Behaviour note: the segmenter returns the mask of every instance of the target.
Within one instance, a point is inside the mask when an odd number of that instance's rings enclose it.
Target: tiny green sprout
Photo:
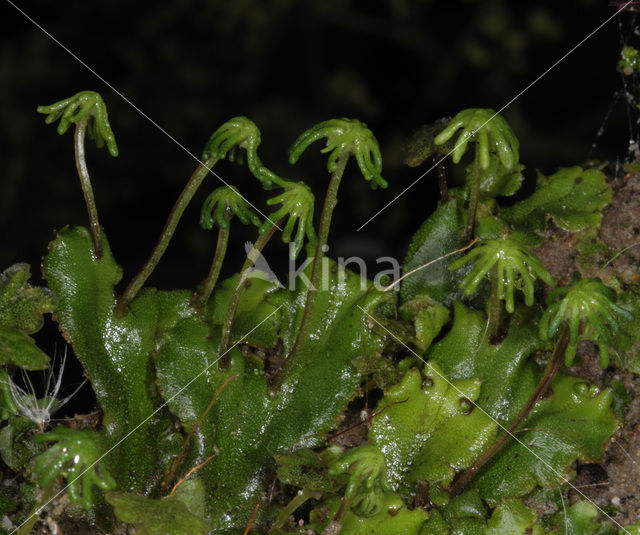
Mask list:
[[[109,153],[114,157],[118,155],[118,150],[113,132],[111,128],[105,103],[99,93],[92,91],[81,91],[73,96],[50,105],[37,107],[37,112],[47,114],[45,121],[48,125],[60,119],[57,130],[58,134],[64,134],[72,123],[88,122],[90,136],[95,142],[98,148],[102,148],[106,143]]]
[[[260,219],[258,215],[235,187],[230,185],[226,185],[218,188],[208,195],[203,204],[200,219],[200,224],[203,229],[210,230],[216,225],[221,229],[228,229],[230,220],[232,216],[236,216],[244,225],[251,223],[256,226],[260,226]]]
[[[101,450],[98,444],[99,440],[98,434],[92,431],[58,427],[48,433],[37,436],[34,440],[38,442],[57,442],[35,459],[33,471],[40,479],[40,486],[45,487],[51,484],[59,476],[65,477],[68,484],[68,494],[71,502],[81,504],[85,510],[90,510],[94,503],[92,493],[92,486],[96,485],[100,490],[110,490],[116,488],[116,482],[110,474],[99,466],[98,462],[101,457]]]
[[[322,138],[327,138],[326,147],[321,150],[322,154],[331,152],[327,165],[328,171],[333,174],[338,168],[338,158],[347,153],[353,154],[365,179],[371,182],[372,188],[380,187],[385,188],[389,185],[381,176],[382,160],[378,143],[375,137],[365,124],[356,119],[349,119],[343,118],[327,120],[309,129],[299,136],[289,150],[289,160],[291,164],[295,164],[303,152],[313,143]]]
[[[362,516],[373,516],[381,510],[384,499],[384,491],[389,489],[385,481],[386,469],[386,464],[384,456],[378,449],[371,445],[364,445],[352,449],[329,466],[329,474],[334,475],[345,473],[350,473],[345,493],[345,497],[351,500],[351,507],[354,512]]]
[[[203,160],[212,159],[224,159],[229,153],[229,160],[234,161],[236,157],[235,152],[239,147],[246,150],[248,167],[251,172],[262,184],[265,189],[270,189],[276,177],[271,171],[264,167],[257,153],[257,149],[261,142],[261,134],[255,123],[242,115],[231,119],[220,126],[211,136],[202,154]]]
[[[497,153],[502,164],[506,169],[511,170],[519,161],[519,143],[509,124],[498,114],[491,109],[473,108],[460,111],[435,139],[435,144],[440,145],[449,141],[458,130],[463,129],[457,140],[452,153],[452,161],[457,164],[465,152],[469,141],[473,138],[477,143],[476,152],[481,169],[486,170],[490,166],[490,153]]]
[[[292,243],[290,250],[290,257],[295,260],[302,249],[305,236],[312,246],[316,246],[318,241],[313,224],[314,207],[315,201],[313,193],[303,182],[281,181],[284,192],[268,200],[266,204],[271,205],[282,204],[269,218],[275,221],[287,216],[289,218],[283,230],[282,239],[284,243]],[[274,224],[268,220],[261,225],[260,234],[266,234]],[[297,229],[292,241],[293,230],[297,223]]]
[[[468,296],[474,292],[484,277],[492,271],[497,284],[495,289],[497,298],[504,301],[506,310],[510,313],[514,313],[514,291],[517,287],[524,293],[526,306],[534,305],[534,282],[539,278],[551,286],[555,286],[555,282],[552,276],[543,266],[539,258],[525,247],[511,238],[496,238],[480,244],[463,257],[451,263],[448,269],[455,270],[471,262],[475,264],[473,268],[463,279],[459,285]]]
[[[617,70],[628,76],[636,72],[640,71],[640,51],[631,46],[625,46],[621,52],[621,58],[618,62],[617,66]]]
[[[560,287],[551,292],[547,298],[548,306],[542,316],[539,327],[540,337],[545,341],[555,336],[561,324],[566,321],[568,325],[570,336],[564,358],[566,366],[570,366],[574,361],[579,339],[585,339],[594,341],[598,344],[600,356],[600,367],[604,369],[609,366],[609,346],[612,341],[611,333],[616,334],[620,331],[617,315],[629,320],[633,319],[630,312],[616,304],[616,292],[596,278],[574,280],[570,285]]]

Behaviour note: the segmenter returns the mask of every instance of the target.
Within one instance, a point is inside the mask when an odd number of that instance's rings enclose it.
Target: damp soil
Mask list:
[[[610,181],[613,193],[612,202],[603,209],[603,220],[598,232],[570,233],[551,224],[546,234],[543,244],[535,250],[545,266],[561,285],[569,283],[577,271],[584,277],[599,277],[606,283],[615,279],[624,286],[639,284],[640,247],[640,173],[627,173]],[[625,525],[640,522],[640,379],[637,375],[611,367],[605,370],[600,369],[598,362],[599,358],[597,347],[592,342],[580,342],[578,350],[580,365],[570,368],[570,372],[589,379],[602,387],[609,385],[613,380],[617,380],[625,387],[630,399],[624,410],[624,418],[620,430],[611,441],[601,462],[577,465],[574,485],[584,496],[572,489],[567,496],[571,503],[587,498],[604,510],[619,524]]]

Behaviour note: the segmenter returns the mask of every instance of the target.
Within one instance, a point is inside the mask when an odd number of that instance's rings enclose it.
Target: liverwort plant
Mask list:
[[[267,205],[282,205],[263,222],[259,229],[259,237],[251,247],[243,266],[224,320],[220,349],[221,355],[228,349],[233,323],[242,293],[248,281],[248,276],[264,248],[280,225],[287,219],[287,223],[282,231],[282,242],[290,244],[289,255],[291,260],[295,260],[303,247],[305,236],[310,246],[316,246],[318,241],[313,223],[313,218],[315,199],[309,187],[303,182],[288,181],[272,174],[274,182],[284,189],[284,192],[268,200]],[[291,236],[296,225],[297,229],[292,241]]]
[[[270,215],[271,220],[281,220],[289,216],[282,232],[282,241],[290,244],[290,259],[295,260],[303,248],[305,238],[310,245],[316,247],[318,240],[313,223],[314,207],[315,201],[314,196],[309,187],[303,182],[286,181],[278,177],[277,182],[279,186],[283,188],[284,192],[266,201],[269,206],[280,204],[282,206]],[[260,229],[260,233],[264,234],[270,231],[271,223],[265,220]],[[297,229],[292,239],[293,230],[297,224]]]
[[[100,461],[104,446],[99,444],[104,440],[98,433],[85,430],[81,431],[63,427],[59,427],[36,438],[36,442],[57,442],[35,459],[33,471],[40,479],[40,486],[46,487],[53,483],[58,477],[63,476],[68,480],[68,493],[71,501],[82,505],[85,510],[90,510],[94,503],[92,486],[96,486],[103,491],[110,490],[116,487],[116,481],[101,465]]]
[[[327,244],[332,215],[338,201],[337,194],[349,156],[353,155],[364,178],[371,183],[373,189],[379,187],[386,188],[389,184],[381,177],[382,160],[377,140],[365,124],[355,119],[342,118],[322,122],[306,131],[294,142],[289,150],[289,161],[293,165],[308,147],[316,141],[326,138],[326,145],[320,152],[330,153],[327,164],[327,169],[331,174],[319,225],[318,242],[312,264],[310,286],[306,299],[305,311],[298,336],[291,352],[288,356],[282,369],[282,374],[295,359],[301,341],[308,335],[309,323],[323,275],[321,267]]]
[[[478,216],[478,206],[483,175],[491,170],[495,174],[495,169],[491,169],[492,162],[499,163],[491,156],[495,155],[503,169],[507,171],[515,171],[519,164],[519,142],[508,124],[501,116],[490,109],[474,109],[460,111],[434,139],[435,145],[441,145],[450,141],[458,130],[462,130],[456,141],[451,153],[453,162],[458,163],[466,151],[469,141],[473,140],[476,144],[474,160],[469,169],[467,181],[469,204],[467,215],[466,238],[472,239]]]
[[[450,270],[457,270],[469,263],[473,263],[473,269],[462,279],[460,286],[468,296],[478,288],[481,281],[489,274],[491,282],[491,292],[488,304],[489,326],[489,334],[493,340],[499,335],[502,304],[504,300],[506,310],[509,314],[513,314],[515,307],[514,291],[517,287],[523,292],[526,306],[532,306],[534,302],[534,284],[537,279],[541,279],[550,286],[555,286],[555,281],[551,275],[542,265],[541,260],[526,247],[520,244],[515,240],[509,237],[492,239],[478,245],[463,257],[456,260],[449,265]]]
[[[223,322],[220,347],[223,363],[228,362],[225,354],[229,346],[233,324],[239,302],[248,281],[248,277],[258,258],[277,229],[282,231],[282,239],[284,243],[290,243],[290,259],[296,259],[303,247],[305,237],[310,245],[314,246],[318,243],[313,221],[315,199],[312,192],[302,181],[298,182],[287,180],[277,175],[264,166],[256,152],[262,136],[254,123],[243,117],[237,117],[224,124],[219,130],[222,134],[231,130],[236,133],[227,139],[220,135],[213,134],[202,154],[225,157],[231,149],[241,147],[246,149],[248,166],[253,176],[261,182],[264,189],[271,190],[275,184],[284,191],[266,202],[270,206],[279,204],[282,206],[265,219],[259,229],[259,237],[253,244],[241,271]],[[279,226],[288,218],[283,230]],[[292,234],[297,224],[297,229],[292,240]]]
[[[271,171],[264,167],[257,153],[257,149],[261,142],[261,134],[255,123],[242,115],[231,119],[219,127],[211,136],[202,154],[203,159],[214,159],[219,160],[227,157],[231,161],[242,161],[237,150],[245,148],[248,167],[255,178],[259,179],[265,189],[270,189],[276,177]]]
[[[575,358],[579,338],[597,341],[600,352],[600,366],[605,369],[609,364],[609,345],[613,338],[612,334],[620,333],[618,316],[630,320],[632,316],[627,310],[615,304],[616,293],[596,279],[579,279],[566,286],[557,288],[549,294],[547,308],[542,315],[539,326],[539,335],[542,340],[555,340],[554,348],[541,379],[525,405],[503,434],[456,482],[455,491],[460,492],[481,468],[493,458],[527,419],[538,403],[548,391],[560,369],[563,356],[566,367],[572,365]],[[580,333],[581,327],[583,331],[582,337]]]
[[[210,298],[217,281],[224,259],[228,245],[230,221],[234,215],[245,225],[251,223],[256,226],[260,226],[260,218],[236,188],[232,186],[223,186],[216,189],[206,198],[201,210],[200,224],[203,229],[210,230],[215,226],[219,228],[216,248],[210,270],[203,284],[201,293],[197,294],[194,299],[197,308],[202,310]]]
[[[401,287],[397,295],[342,267],[325,255],[340,183],[351,156],[372,187],[385,187],[379,144],[370,129],[357,119],[330,119],[307,130],[291,146],[288,159],[293,165],[313,142],[325,139],[330,179],[318,227],[314,228],[315,196],[303,182],[283,178],[267,168],[258,155],[262,134],[247,117],[233,117],[216,130],[203,150],[202,161],[180,195],[146,264],[119,298],[116,288],[123,277],[106,235],[90,214],[91,228],[66,227],[56,233],[42,265],[48,288],[29,287],[29,267],[18,263],[0,274],[0,458],[10,469],[28,476],[39,488],[36,499],[22,509],[36,511],[66,483],[69,501],[81,505],[106,531],[116,531],[131,523],[139,533],[166,535],[247,535],[251,533],[323,535],[427,535],[453,532],[500,535],[576,532],[593,511],[572,507],[565,516],[544,517],[529,505],[539,489],[559,488],[574,463],[598,460],[620,423],[612,411],[612,391],[562,370],[576,361],[579,339],[595,340],[600,349],[600,366],[608,366],[610,346],[620,353],[619,332],[637,342],[632,311],[640,309],[638,290],[585,278],[549,293],[546,310],[536,286],[539,280],[553,287],[552,269],[527,247],[542,242],[550,218],[569,233],[597,228],[612,194],[601,169],[565,168],[548,177],[540,175],[534,193],[507,208],[495,198],[514,194],[522,180],[517,139],[503,118],[486,109],[470,109],[421,132],[409,161],[412,165],[433,154],[451,154],[458,164],[473,140],[476,154],[467,169],[467,188],[447,188],[441,175],[442,202],[414,236],[401,277],[386,288]],[[214,164],[222,159],[245,160],[257,187],[274,192],[266,204],[274,208],[267,219],[230,184],[213,190],[203,202],[199,223],[204,230],[217,229],[217,243],[208,274],[197,289],[159,290],[147,286],[148,277],[158,264],[185,209]],[[48,368],[49,359],[30,336],[42,326],[42,314],[54,312],[59,329],[75,353],[96,396],[101,419],[80,418],[55,426],[49,416],[64,403],[62,365],[51,364],[44,400],[17,387],[18,372]],[[45,109],[64,131],[72,123],[90,130],[97,142],[117,151],[100,95],[84,92]],[[304,250],[313,260],[285,286],[271,277],[251,276],[260,268],[262,251],[279,229],[294,261]],[[240,272],[220,281],[234,218],[258,228]]]
[[[47,106],[39,106],[36,111],[47,115],[45,121],[48,125],[60,119],[57,132],[62,135],[67,131],[70,125],[75,123],[76,127],[74,139],[75,145],[76,165],[89,215],[90,225],[92,235],[94,252],[99,259],[102,255],[102,239],[96,204],[86,163],[84,138],[88,128],[89,134],[94,140],[99,149],[106,144],[110,154],[115,157],[118,155],[118,150],[113,132],[109,123],[107,109],[100,95],[93,91],[81,91],[75,95]]]
[[[213,133],[203,151],[202,155],[203,161],[194,172],[176,202],[166,223],[161,235],[148,260],[126,289],[118,304],[118,313],[123,313],[129,302],[133,299],[157,265],[166,250],[185,209],[195,194],[200,185],[213,166],[220,160],[231,154],[230,158],[235,159],[235,149],[240,148],[246,149],[248,164],[254,176],[260,180],[265,188],[270,188],[273,180],[273,173],[263,167],[262,163],[257,154],[257,149],[260,143],[260,133],[254,123],[245,117],[237,117],[226,122]],[[241,195],[236,189],[230,189],[234,194]]]
[[[616,304],[617,297],[615,291],[607,287],[598,279],[577,279],[568,286],[559,287],[549,294],[547,301],[548,305],[540,321],[540,337],[545,340],[554,338],[561,329],[564,333],[568,328],[569,334],[569,340],[564,356],[565,366],[571,366],[576,356],[577,344],[580,339],[593,340],[598,344],[600,356],[600,367],[604,369],[609,366],[609,346],[616,335],[620,333],[619,317],[629,321],[633,320],[633,315],[627,310]]]
[[[344,473],[350,474],[344,496],[350,500],[350,506],[353,511],[363,516],[370,517],[380,512],[384,501],[384,493],[391,489],[387,483],[386,470],[386,462],[383,454],[376,447],[369,445],[364,445],[350,450],[329,466],[329,474],[336,475]]]

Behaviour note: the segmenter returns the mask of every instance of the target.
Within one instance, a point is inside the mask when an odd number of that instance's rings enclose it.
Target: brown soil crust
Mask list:
[[[613,191],[613,201],[604,209],[601,227],[597,233],[573,233],[560,229],[551,222],[542,245],[535,250],[545,266],[560,284],[568,284],[577,270],[584,277],[599,277],[606,283],[616,279],[622,286],[639,284],[640,247],[640,174],[627,174],[609,181]],[[580,342],[578,350],[580,365],[570,369],[571,373],[590,379],[601,387],[608,385],[614,379],[620,381],[631,396],[631,401],[626,405],[624,422],[619,432],[609,444],[604,458],[601,463],[577,465],[577,477],[573,483],[589,499],[612,515],[616,522],[625,525],[640,521],[640,378],[633,374],[615,369],[601,370],[598,364],[598,351],[596,345],[590,342]],[[569,496],[571,503],[585,498],[576,491],[571,489]]]

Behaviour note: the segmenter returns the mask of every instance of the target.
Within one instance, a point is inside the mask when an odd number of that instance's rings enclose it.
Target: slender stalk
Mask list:
[[[85,138],[87,123],[87,118],[76,123],[76,127],[74,137],[76,166],[85,200],[88,212],[94,253],[98,260],[102,258],[103,250],[102,246],[101,233],[96,204],[88,170],[86,163],[85,150]]]
[[[476,147],[473,167],[470,175],[469,194],[469,202],[467,224],[465,234],[468,240],[472,239],[475,231],[477,213],[479,201],[481,180],[481,170],[479,152]]]
[[[291,515],[307,501],[312,498],[319,499],[323,496],[321,492],[305,489],[301,489],[292,500],[290,500],[278,516],[278,517],[270,529],[268,533],[272,533],[273,531],[281,529],[286,523]]]
[[[193,302],[194,306],[197,310],[203,311],[210,298],[219,276],[227,248],[229,236],[229,229],[220,228],[218,234],[218,238],[214,257],[208,275],[204,282],[202,293],[196,296]]]
[[[231,333],[237,310],[243,291],[248,282],[248,278],[249,270],[254,266],[255,260],[254,254],[249,254],[242,268],[238,282],[236,285],[223,322],[219,353],[221,366],[226,367],[229,363],[229,358],[225,354],[228,350],[231,337]],[[270,231],[258,237],[252,248],[260,254],[280,225],[284,220],[286,215],[277,221],[271,228]]]
[[[332,174],[326,194],[320,221],[318,236],[318,245],[316,249],[312,265],[310,284],[307,293],[304,311],[300,327],[291,351],[278,371],[274,379],[274,389],[279,389],[287,373],[293,365],[298,355],[303,340],[307,340],[311,326],[311,322],[318,292],[322,282],[322,264],[328,239],[332,215],[338,201],[337,194],[350,152],[348,147],[337,160],[337,168]]]
[[[489,339],[491,343],[496,343],[500,337],[503,315],[503,305],[502,301],[498,296],[498,289],[501,282],[498,279],[498,270],[496,266],[494,266],[491,275],[491,283],[490,296],[488,304],[488,313],[489,323],[488,327]]]
[[[155,268],[166,250],[184,211],[196,192],[198,188],[206,176],[217,161],[214,157],[206,160],[198,166],[190,178],[173,207],[161,234],[150,256],[144,265],[130,283],[119,300],[117,307],[117,314],[123,314],[129,304],[135,297]]]
[[[546,393],[559,369],[569,341],[569,328],[565,325],[558,340],[551,358],[548,363],[541,381],[525,406],[503,434],[482,456],[457,479],[452,487],[451,494],[454,496],[460,494],[468,483],[471,481],[478,471],[498,453],[506,443],[514,434],[519,426],[525,421],[537,403]]]

